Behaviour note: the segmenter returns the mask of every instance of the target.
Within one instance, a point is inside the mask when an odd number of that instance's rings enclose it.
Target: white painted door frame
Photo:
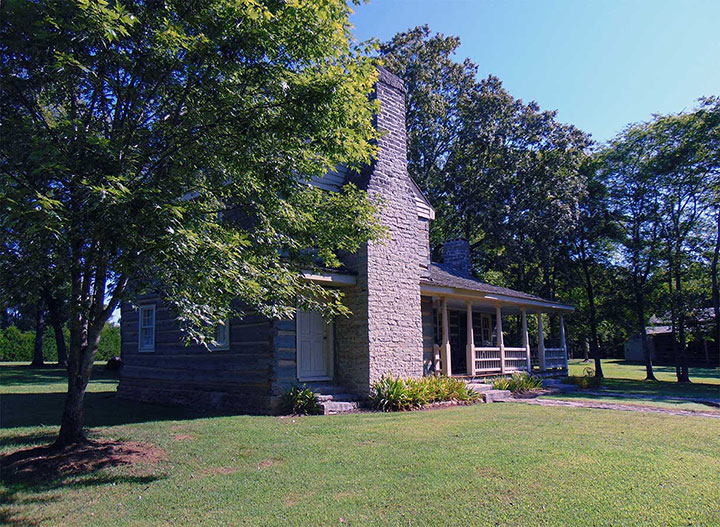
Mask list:
[[[325,321],[319,313],[298,310],[296,314],[296,356],[297,376],[299,381],[324,381],[333,379],[334,363],[334,346],[333,323]]]

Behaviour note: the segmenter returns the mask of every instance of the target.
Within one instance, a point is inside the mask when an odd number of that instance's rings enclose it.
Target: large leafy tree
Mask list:
[[[613,213],[617,216],[622,236],[618,249],[624,265],[628,270],[630,286],[633,294],[633,302],[636,327],[640,335],[645,359],[647,380],[655,380],[646,328],[650,313],[649,297],[658,276],[658,269],[661,259],[660,197],[656,190],[658,183],[657,175],[651,170],[650,162],[652,143],[648,124],[641,124],[628,127],[607,145],[601,154],[602,169],[609,184]]]
[[[703,255],[711,251],[711,226],[716,205],[718,178],[720,174],[718,159],[718,138],[720,134],[720,114],[716,99],[704,99],[695,111],[675,115],[655,116],[651,121],[631,126],[607,145],[603,153],[602,167],[611,183],[612,206],[621,219],[624,235],[620,253],[630,275],[635,301],[636,317],[645,348],[648,378],[653,378],[645,328],[651,309],[669,309],[676,354],[677,378],[679,382],[689,382],[688,362],[686,352],[688,315],[709,299],[688,290],[688,284],[697,282],[690,277],[705,265]],[[662,299],[652,307],[647,301],[660,282],[664,284]]]
[[[703,251],[709,244],[708,230],[704,227],[709,223],[711,206],[720,169],[717,160],[717,144],[711,139],[720,135],[720,104],[708,100],[704,102],[701,108],[694,112],[658,117],[651,123],[652,156],[652,170],[659,175],[657,191],[661,196],[661,219],[662,233],[668,271],[668,284],[671,300],[671,316],[673,331],[678,333],[675,339],[677,375],[678,382],[690,382],[686,349],[687,342],[686,321],[689,312],[699,301],[687,295],[686,288],[690,267],[701,259]]]
[[[599,339],[599,316],[598,287],[603,281],[607,282],[606,269],[610,268],[614,245],[620,234],[614,217],[610,212],[609,194],[603,171],[598,168],[597,156],[588,156],[582,168],[586,178],[587,191],[579,203],[579,219],[568,237],[568,256],[581,276],[581,281],[587,307],[587,326],[589,333],[589,348],[595,364],[595,376],[603,377]]]
[[[460,114],[462,107],[476,88],[477,66],[467,59],[460,63],[453,60],[461,41],[457,37],[433,34],[428,26],[424,24],[397,34],[391,40],[380,45],[379,53],[385,67],[402,78],[407,88],[406,117],[408,140],[408,169],[413,178],[428,192],[431,199],[438,197],[434,192],[437,180],[443,178],[446,171],[446,165],[463,126]]]
[[[555,264],[564,236],[577,220],[577,205],[585,189],[579,170],[589,138],[574,127],[558,123],[553,112],[542,112],[535,103],[526,104],[508,94],[497,77],[491,76],[481,81],[476,80],[477,66],[470,61],[456,62],[453,57],[461,41],[456,37],[433,34],[426,25],[397,35],[380,47],[381,58],[389,69],[403,78],[408,89],[407,123],[409,143],[409,170],[438,210],[438,218],[432,225],[431,240],[436,248],[448,237],[463,236],[471,242],[476,270],[483,272],[499,267],[507,270],[503,278],[508,284],[533,290],[552,296]]]
[[[13,254],[54,263],[61,288],[67,283],[70,336],[67,398],[57,445],[67,445],[83,440],[83,399],[103,325],[120,303],[150,288],[159,291],[176,314],[189,339],[204,340],[216,323],[241,306],[272,316],[289,316],[298,305],[331,313],[345,313],[339,293],[302,280],[298,271],[312,265],[336,266],[338,250],[352,251],[381,231],[366,195],[350,186],[339,193],[325,193],[305,183],[342,163],[354,170],[371,160],[375,103],[369,99],[376,71],[364,48],[353,45],[348,18],[350,9],[344,0],[322,2],[233,0],[168,1],[10,0],[3,2],[0,23],[0,219],[5,244],[0,259]],[[33,274],[17,268],[16,280],[32,286]]]

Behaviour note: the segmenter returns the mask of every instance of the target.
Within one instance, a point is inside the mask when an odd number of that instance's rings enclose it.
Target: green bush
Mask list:
[[[493,389],[500,390],[508,390],[514,393],[524,393],[542,387],[542,379],[536,376],[531,375],[527,372],[515,372],[509,377],[499,377],[493,380]]]
[[[446,401],[475,402],[480,397],[462,381],[457,379],[439,376],[433,376],[407,379],[397,378],[387,375],[373,383],[370,401],[372,408],[382,411],[405,411],[415,409],[430,403]]]
[[[568,384],[572,384],[577,386],[581,389],[596,389],[602,387],[602,378],[595,376],[592,369],[590,373],[586,371],[584,376],[570,376],[564,379],[564,382]]]
[[[300,415],[315,415],[323,413],[323,408],[321,407],[317,398],[313,391],[305,385],[301,387],[297,386],[292,386],[282,397],[282,402],[284,410],[288,413]]]
[[[10,326],[4,330],[0,331],[0,361],[31,362],[33,358],[35,331],[21,331],[15,326]],[[102,331],[98,352],[95,359],[99,361],[104,361],[120,354],[120,325],[106,324]],[[47,327],[43,337],[43,352],[45,363],[57,363],[57,348],[53,328]],[[64,334],[66,345],[69,348],[69,330],[65,327]]]
[[[402,378],[394,378],[390,375],[382,377],[373,383],[370,401],[372,408],[382,411],[399,411],[410,410],[421,405],[424,396],[419,386],[410,389]]]

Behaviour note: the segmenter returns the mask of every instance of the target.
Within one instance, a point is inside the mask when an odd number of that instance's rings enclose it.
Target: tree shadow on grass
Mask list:
[[[682,384],[670,381],[652,381],[616,378],[604,378],[602,384],[602,388],[606,390],[619,391],[634,394],[641,394],[651,396],[663,396],[697,398],[720,398],[720,385],[700,382],[695,382],[688,384]]]
[[[707,379],[715,379],[720,380],[720,368],[711,366],[711,365],[702,364],[700,365],[691,365],[689,368],[690,376],[693,381],[701,381]],[[653,369],[655,373],[663,373],[674,376],[676,373],[676,368],[674,365],[662,364],[653,364]],[[642,362],[632,361],[618,359],[611,362],[619,366],[629,366],[644,369],[646,365]]]
[[[13,447],[17,448],[33,446],[44,445],[51,443],[57,438],[57,432],[46,431],[48,432],[38,432],[21,435],[9,435],[0,437],[0,450],[3,450],[8,447]]]
[[[162,450],[146,443],[113,441],[91,441],[90,442],[63,449],[47,446],[35,447],[16,451],[0,456],[0,478],[5,487],[0,491],[0,502],[4,506],[0,511],[0,525],[31,525],[40,524],[40,519],[35,523],[22,515],[25,506],[36,504],[49,504],[59,498],[45,493],[57,489],[92,487],[123,483],[138,484],[149,484],[165,476],[150,473],[144,474],[121,474],[106,472],[108,468],[123,465],[133,465],[139,463],[143,466],[153,465],[165,459],[167,454]]]
[[[47,365],[40,367],[32,367],[28,365],[2,365],[0,372],[0,378],[4,387],[28,386],[45,386],[51,384],[58,384],[65,385],[67,382],[67,370],[63,367],[55,365]],[[116,384],[119,378],[118,373],[114,371],[106,370],[103,365],[95,365],[92,372],[91,379],[91,383],[112,384]]]
[[[129,401],[118,398],[115,390],[99,392],[87,392],[85,396],[85,423],[87,427],[111,426],[155,421],[182,420],[224,415],[229,414],[216,411],[207,411],[178,407],[167,406]],[[10,393],[0,395],[0,428],[6,429],[10,428],[40,426],[60,426],[61,418],[66,394],[58,392],[48,393]]]

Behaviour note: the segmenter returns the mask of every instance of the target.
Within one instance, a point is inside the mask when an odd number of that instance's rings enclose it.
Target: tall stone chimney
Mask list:
[[[472,270],[470,250],[470,246],[468,241],[461,238],[446,241],[443,246],[443,252],[444,264],[462,276],[468,277],[472,277]]]
[[[387,239],[369,243],[355,254],[344,258],[345,267],[357,274],[357,285],[345,289],[344,303],[354,314],[349,317],[337,317],[336,368],[339,383],[350,391],[367,393],[368,384],[387,374],[404,377],[420,377],[423,373],[423,353],[422,316],[420,288],[420,256],[425,242],[419,234],[419,223],[413,185],[407,170],[407,145],[405,115],[406,90],[401,79],[380,67],[374,96],[381,102],[375,125],[382,135],[378,138],[378,152],[375,161],[354,182],[372,198],[382,198],[381,221],[386,228]]]

